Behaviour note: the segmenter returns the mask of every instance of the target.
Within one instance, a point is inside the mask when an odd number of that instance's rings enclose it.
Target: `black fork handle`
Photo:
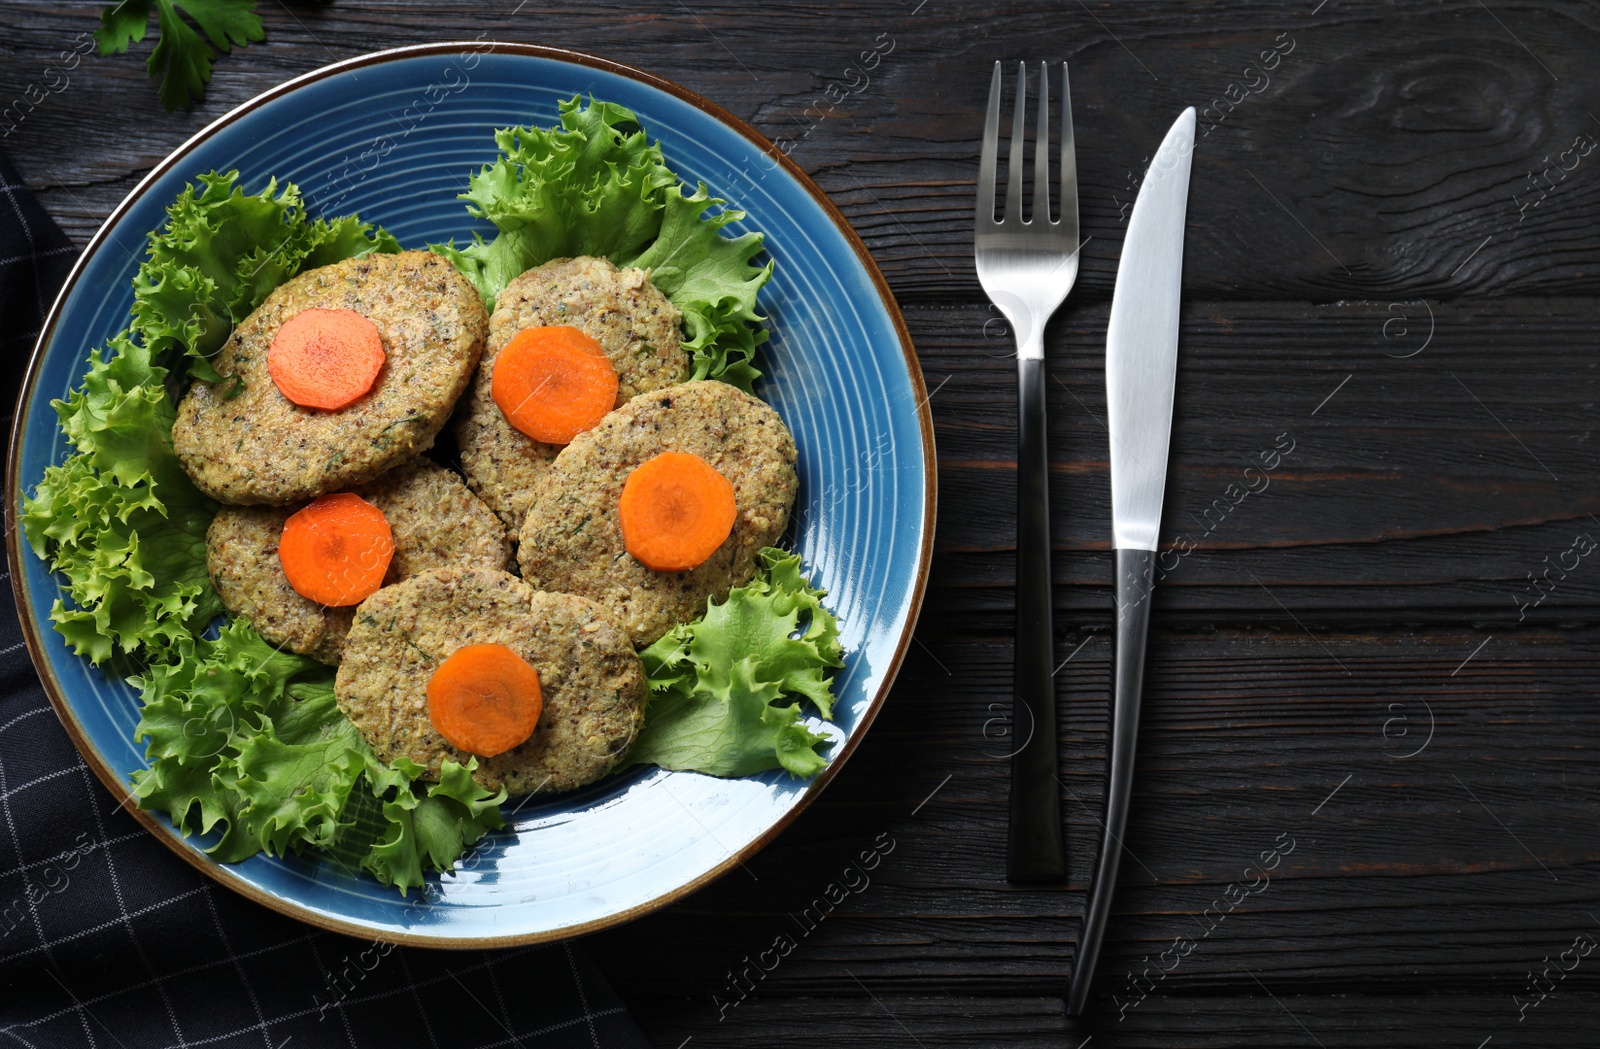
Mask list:
[[[1013,751],[1007,857],[1007,879],[1014,882],[1059,882],[1066,876],[1058,771],[1056,708],[1052,670],[1053,646],[1047,448],[1045,430],[1044,362],[1040,359],[1019,356],[1018,532],[1016,562],[1016,618],[1013,739],[1021,744]]]
[[[1119,549],[1114,550],[1116,613],[1113,694],[1110,728],[1112,740],[1102,840],[1086,907],[1085,921],[1066,1004],[1067,1016],[1079,1016],[1085,1008],[1106,930],[1118,874],[1130,803],[1154,571],[1157,555],[1154,551]]]

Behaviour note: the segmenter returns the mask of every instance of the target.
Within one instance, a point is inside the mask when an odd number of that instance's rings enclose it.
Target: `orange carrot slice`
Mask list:
[[[299,312],[281,325],[268,350],[268,371],[279,391],[292,402],[303,407],[334,411],[348,406],[370,391],[386,359],[380,333],[371,320],[352,310],[312,308]]]
[[[382,511],[355,494],[346,492],[322,496],[288,518],[280,538],[278,553],[286,577],[293,589],[309,600],[328,606],[356,605],[381,587],[395,549],[392,530]]]
[[[450,655],[431,675],[426,690],[430,722],[444,739],[458,749],[484,757],[492,757],[520,745],[531,736],[543,707],[538,671],[508,647],[497,643],[467,645]]]
[[[563,325],[524,329],[516,334],[497,356],[492,374],[491,395],[512,427],[535,440],[552,444],[566,444],[579,434],[593,427],[615,406],[619,385],[618,374],[597,341],[577,329]]]
[[[734,488],[725,476],[698,455],[665,451],[635,468],[625,481],[619,503],[619,519],[626,549],[636,560],[655,571],[682,572],[700,565],[729,537],[737,516]]]

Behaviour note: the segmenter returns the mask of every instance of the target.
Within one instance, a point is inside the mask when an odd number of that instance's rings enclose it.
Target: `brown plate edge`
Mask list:
[[[328,931],[402,945],[454,949],[491,949],[559,941],[620,925],[683,899],[719,878],[761,850],[804,811],[834,777],[870,727],[894,683],[918,621],[930,571],[937,506],[937,468],[931,412],[923,374],[902,314],[887,282],[855,230],[831,200],[790,157],[744,121],[687,88],[653,74],[584,52],[522,43],[464,41],[412,45],[359,55],[297,76],[237,106],[186,140],[153,168],[112,211],[75,262],[46,317],[20,387],[6,458],[6,552],[12,568],[12,587],[28,651],[55,712],[81,756],[122,807],[186,862],[225,886],[277,912]],[[256,108],[311,82],[392,59],[465,52],[519,54],[586,66],[635,80],[679,98],[747,138],[786,170],[813,198],[843,235],[868,274],[893,323],[915,392],[924,463],[924,527],[908,618],[881,683],[856,728],[795,805],[758,838],[697,878],[646,903],[591,922],[546,931],[493,937],[442,937],[407,934],[328,917],[294,901],[268,893],[193,849],[168,824],[134,804],[130,790],[83,733],[44,655],[29,598],[18,535],[21,488],[16,468],[26,422],[22,408],[31,398],[42,356],[57,323],[61,308],[89,258],[109,236],[111,227],[153,183],[211,134]]]

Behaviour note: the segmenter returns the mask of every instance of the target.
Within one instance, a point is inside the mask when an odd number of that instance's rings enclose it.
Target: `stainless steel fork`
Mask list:
[[[995,62],[980,161],[975,224],[976,269],[983,289],[1008,320],[1018,345],[1019,408],[1017,582],[1013,740],[1021,740],[1013,755],[1006,876],[1013,881],[1057,881],[1065,878],[1052,663],[1053,647],[1043,335],[1047,322],[1072,287],[1078,271],[1079,232],[1076,170],[1068,74],[1064,63],[1060,144],[1060,217],[1050,219],[1048,63],[1041,63],[1031,215],[1024,221],[1022,195],[1027,65],[1019,63],[1003,218],[994,219],[1002,79],[1001,62]]]

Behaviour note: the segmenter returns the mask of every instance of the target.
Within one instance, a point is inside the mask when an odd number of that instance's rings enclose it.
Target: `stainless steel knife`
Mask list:
[[[1118,269],[1108,329],[1106,368],[1114,547],[1116,620],[1110,760],[1103,835],[1067,1001],[1067,1015],[1079,1015],[1085,1006],[1104,935],[1117,878],[1129,805],[1149,614],[1170,439],[1175,388],[1184,231],[1196,121],[1195,109],[1187,108],[1172,125],[1150,165],[1134,205]]]

